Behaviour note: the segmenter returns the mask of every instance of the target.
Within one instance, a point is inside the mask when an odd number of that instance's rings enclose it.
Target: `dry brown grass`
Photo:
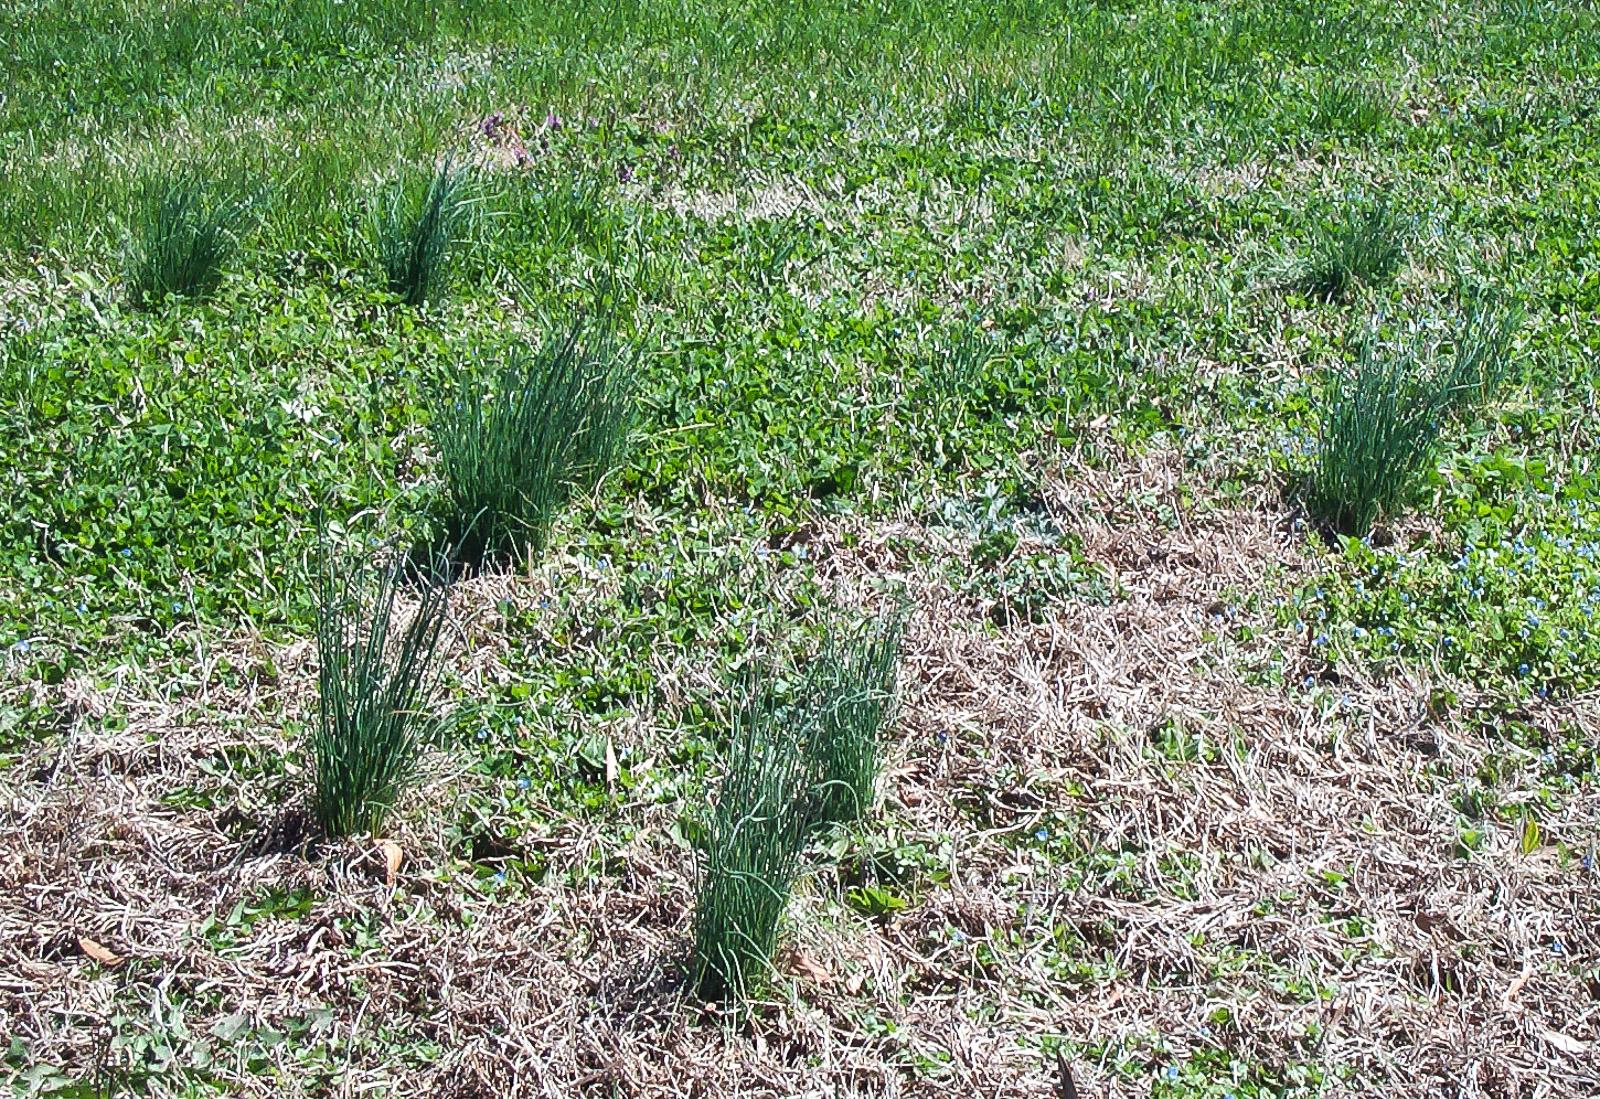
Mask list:
[[[865,600],[883,578],[902,581],[916,599],[905,676],[910,688],[887,782],[886,827],[946,850],[950,877],[904,914],[877,924],[845,910],[827,872],[801,892],[778,991],[744,1018],[709,1016],[687,1003],[676,973],[691,904],[690,858],[667,837],[678,807],[637,798],[620,810],[636,838],[613,851],[593,825],[550,806],[543,831],[522,838],[555,868],[584,866],[600,848],[615,869],[572,886],[483,889],[454,862],[448,824],[472,776],[438,767],[391,837],[406,855],[391,885],[381,851],[361,843],[329,851],[263,850],[248,822],[269,819],[272,790],[230,758],[285,751],[283,720],[305,713],[310,654],[303,645],[270,653],[254,638],[212,647],[251,672],[229,686],[201,667],[183,698],[164,700],[159,672],[108,691],[70,682],[50,695],[70,732],[0,778],[0,1032],[27,1040],[38,1058],[83,1072],[107,1059],[111,1016],[144,1013],[119,1028],[155,1030],[180,1007],[192,1036],[234,1013],[266,1026],[326,1004],[333,1022],[319,1041],[392,1049],[400,1036],[437,1047],[431,1064],[355,1054],[337,1087],[302,1085],[293,1042],[269,1054],[284,1076],[242,1074],[219,1042],[217,1073],[237,1095],[354,1094],[395,1081],[441,1096],[1048,1096],[1058,1091],[1041,1039],[1069,1042],[1079,1096],[1149,1096],[1156,1072],[1217,1050],[1268,1075],[1304,1065],[1329,1072],[1324,1095],[1539,1097],[1595,1095],[1600,1034],[1600,880],[1543,847],[1526,856],[1509,828],[1469,859],[1459,856],[1451,786],[1497,756],[1509,795],[1528,795],[1536,769],[1472,715],[1471,692],[1447,715],[1429,713],[1432,675],[1369,682],[1349,668],[1316,705],[1249,672],[1286,648],[1285,682],[1326,671],[1261,613],[1237,610],[1264,631],[1247,642],[1220,627],[1249,594],[1269,600],[1302,569],[1301,543],[1268,500],[1162,523],[1159,505],[1178,506],[1179,460],[1160,452],[1057,482],[1047,503],[1114,575],[1121,595],[1108,605],[1059,604],[1046,622],[998,627],[906,546],[939,554],[952,535],[911,523],[839,524],[810,532],[819,567],[847,597]],[[500,676],[492,611],[495,596],[548,583],[548,576],[470,581],[458,602],[458,667],[467,689]],[[304,919],[264,919],[230,948],[198,935],[199,923],[268,888],[309,890],[316,902]],[[1583,789],[1541,815],[1545,836],[1584,847],[1600,823],[1600,796]],[[1024,839],[1042,822],[1075,821],[1081,866],[1049,862]],[[1529,722],[1596,731],[1596,706],[1591,698],[1524,713]],[[1186,762],[1155,751],[1153,735],[1174,722],[1215,752]],[[209,810],[170,807],[162,797],[185,786],[222,787],[237,794]],[[644,713],[614,734],[649,754],[659,723]],[[1095,852],[1124,853],[1120,882],[1095,886]],[[663,653],[667,707],[694,669]],[[111,968],[89,960],[80,935],[121,957]]]

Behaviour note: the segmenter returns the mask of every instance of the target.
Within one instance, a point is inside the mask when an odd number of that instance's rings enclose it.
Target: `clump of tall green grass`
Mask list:
[[[903,614],[897,611],[850,634],[831,630],[822,650],[803,676],[799,704],[807,713],[805,743],[812,792],[810,814],[813,825],[854,822],[872,806],[882,762],[881,732],[892,713],[896,695],[898,660],[904,626]]]
[[[1470,296],[1445,350],[1421,353],[1411,347],[1381,348],[1374,339],[1366,342],[1354,367],[1330,372],[1322,399],[1324,409],[1306,502],[1313,515],[1340,534],[1364,535],[1407,503],[1425,474],[1447,424],[1491,400],[1509,372],[1510,345],[1521,315],[1490,296]]]
[[[1391,109],[1380,88],[1363,81],[1344,76],[1334,76],[1318,82],[1310,92],[1308,128],[1315,133],[1348,137],[1360,137],[1378,131],[1390,117]]]
[[[312,812],[324,832],[332,837],[375,832],[414,776],[430,723],[424,712],[436,675],[436,658],[447,607],[447,588],[437,573],[418,578],[401,560],[383,567],[364,559],[335,556],[324,540],[318,570],[316,639],[318,651],[318,720],[311,738]],[[402,592],[412,593],[415,605],[406,610],[400,603]]]
[[[798,738],[768,696],[752,693],[745,707],[738,713],[730,743],[726,776],[711,811],[703,844],[695,901],[689,979],[696,993],[709,1000],[740,999],[756,988],[769,972],[780,924],[801,865],[807,827],[807,764]]]
[[[1461,314],[1450,339],[1451,353],[1448,360],[1449,412],[1458,413],[1492,401],[1509,376],[1512,341],[1522,322],[1522,311],[1492,291],[1468,290],[1462,294]]]
[[[151,308],[170,295],[200,298],[209,295],[220,283],[225,265],[238,248],[238,235],[246,213],[245,203],[225,196],[196,173],[188,171],[147,183],[140,197],[125,250],[124,265],[128,298],[135,308]]]
[[[1298,281],[1299,286],[1309,295],[1327,301],[1341,301],[1357,284],[1376,285],[1390,279],[1403,261],[1405,253],[1405,227],[1385,198],[1364,207],[1352,204],[1343,221],[1319,237]]]
[[[373,227],[373,235],[388,289],[408,305],[418,307],[441,299],[447,291],[456,251],[461,243],[473,204],[470,175],[447,157],[421,185],[416,179],[402,178],[394,184],[377,211]]]
[[[624,455],[633,416],[634,363],[610,330],[579,323],[532,350],[520,349],[510,352],[489,385],[470,373],[440,396],[433,413],[432,432],[443,475],[445,533],[465,560],[542,549],[555,514],[574,494],[590,490]]]
[[[1373,340],[1365,343],[1355,366],[1330,372],[1322,398],[1324,409],[1307,503],[1312,513],[1337,533],[1365,535],[1377,521],[1404,504],[1414,491],[1439,440],[1446,389],[1405,349],[1381,350]]]

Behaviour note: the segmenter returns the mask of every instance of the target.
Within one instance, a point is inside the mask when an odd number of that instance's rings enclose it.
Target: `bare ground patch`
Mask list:
[[[1057,1082],[1042,1043],[1059,1039],[1071,1055],[1079,1095],[1151,1095],[1168,1073],[1212,1073],[1219,1094],[1574,1096],[1594,1093],[1600,1024],[1597,876],[1551,844],[1592,845],[1600,801],[1587,785],[1539,811],[1545,842],[1526,853],[1515,828],[1491,829],[1476,852],[1462,853],[1455,791],[1493,759],[1506,798],[1533,797],[1534,763],[1481,720],[1471,695],[1444,714],[1429,708],[1433,679],[1418,672],[1373,683],[1355,669],[1325,669],[1262,608],[1310,565],[1272,503],[1195,514],[1178,506],[1178,459],[1163,451],[1054,482],[1043,501],[1116,581],[1110,603],[1056,602],[1042,621],[993,624],[942,568],[960,536],[916,522],[837,522],[814,530],[810,551],[846,598],[870,600],[886,578],[904,583],[916,601],[905,666],[908,689],[876,833],[923,847],[943,872],[908,887],[915,900],[903,913],[872,921],[843,904],[844,879],[823,860],[797,900],[774,994],[745,1017],[708,1015],[685,1000],[677,975],[692,896],[692,855],[669,835],[682,806],[636,796],[618,810],[632,837],[618,845],[589,818],[554,803],[517,842],[539,849],[551,880],[500,887],[471,872],[449,830],[472,776],[441,761],[390,837],[405,855],[391,882],[382,852],[363,843],[313,853],[261,842],[272,790],[246,762],[290,751],[282,726],[307,714],[310,651],[235,638],[177,702],[131,677],[114,693],[78,682],[51,691],[70,733],[0,776],[0,1028],[28,1043],[32,1060],[81,1075],[159,1057],[130,1037],[165,1033],[176,1058],[210,1057],[212,1076],[238,1095],[351,1094],[395,1079],[448,1096],[1054,1095]],[[548,584],[561,562],[537,578],[470,580],[458,597],[460,672],[468,685],[500,675],[489,608],[505,590]],[[1592,699],[1522,714],[1532,724],[1596,729]],[[664,734],[643,714],[623,734],[648,755]],[[694,680],[683,654],[662,653],[662,674]],[[332,1051],[308,1073],[305,1048]],[[263,1029],[291,1037],[257,1050]]]

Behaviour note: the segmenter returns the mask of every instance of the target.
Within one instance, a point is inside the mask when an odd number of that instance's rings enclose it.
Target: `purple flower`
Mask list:
[[[627,183],[631,181],[634,175],[633,168],[629,165],[624,163],[618,165],[616,172],[619,183]]]

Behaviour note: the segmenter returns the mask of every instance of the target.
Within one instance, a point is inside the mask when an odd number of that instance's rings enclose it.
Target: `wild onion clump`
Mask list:
[[[1323,396],[1324,411],[1307,503],[1312,513],[1339,534],[1365,535],[1379,519],[1404,504],[1417,485],[1439,440],[1448,391],[1436,372],[1427,371],[1409,350],[1381,351],[1370,341],[1353,368],[1331,371]]]
[[[1313,133],[1360,138],[1377,130],[1390,118],[1390,108],[1379,89],[1360,81],[1345,77],[1335,77],[1319,82],[1311,92],[1306,127]]]
[[[749,994],[767,975],[778,939],[779,925],[800,867],[807,828],[806,798],[807,766],[799,743],[767,699],[753,699],[737,718],[730,745],[726,778],[712,808],[703,847],[694,909],[690,983],[699,995],[710,1000],[740,999]]]
[[[311,741],[312,811],[326,835],[339,836],[375,832],[414,776],[429,725],[423,709],[434,685],[438,646],[446,611],[448,589],[438,579],[425,577],[408,588],[404,562],[378,567],[365,560],[337,560],[324,544],[319,570],[316,636],[319,659],[319,715]],[[403,589],[414,592],[416,604],[407,615],[398,604]]]
[[[377,250],[389,290],[415,308],[438,300],[447,292],[452,262],[472,206],[468,175],[447,159],[436,168],[423,187],[405,179],[396,183],[378,211],[373,230]]]
[[[1299,286],[1309,295],[1327,301],[1340,301],[1358,284],[1375,285],[1391,278],[1402,262],[1405,251],[1404,226],[1384,199],[1365,208],[1352,207],[1341,224],[1321,236],[1298,281]]]
[[[813,825],[848,823],[861,818],[872,805],[882,761],[880,733],[891,714],[896,694],[898,660],[904,624],[903,617],[897,612],[850,636],[831,633],[822,650],[802,679],[800,704],[809,714],[803,725],[811,791],[810,817]]]
[[[991,350],[981,327],[973,320],[958,326],[928,360],[922,378],[924,391],[920,399],[931,415],[934,430],[930,431],[941,454],[943,438],[957,425],[969,408],[981,398],[984,386],[984,370],[990,360]]]
[[[609,331],[576,325],[533,351],[517,350],[508,356],[487,392],[480,379],[467,376],[439,398],[431,428],[443,471],[446,535],[467,560],[542,549],[553,517],[573,494],[590,490],[624,455],[633,413],[633,364]]]
[[[1509,372],[1511,341],[1520,322],[1520,313],[1487,295],[1470,295],[1445,352],[1437,349],[1425,356],[1406,348],[1384,352],[1368,341],[1355,368],[1331,373],[1323,397],[1325,407],[1307,502],[1312,513],[1338,533],[1362,535],[1405,503],[1426,471],[1427,462],[1435,452],[1445,425],[1491,401]]]
[[[1448,364],[1448,411],[1457,414],[1492,401],[1506,380],[1510,369],[1510,354],[1512,341],[1522,322],[1522,312],[1492,292],[1468,291],[1463,296],[1462,313],[1450,339],[1452,349]]]
[[[130,302],[137,308],[148,308],[160,303],[167,295],[203,297],[215,290],[221,279],[224,267],[237,248],[239,231],[245,216],[245,204],[222,196],[198,176],[188,172],[149,183],[141,197],[124,257],[126,283]]]

